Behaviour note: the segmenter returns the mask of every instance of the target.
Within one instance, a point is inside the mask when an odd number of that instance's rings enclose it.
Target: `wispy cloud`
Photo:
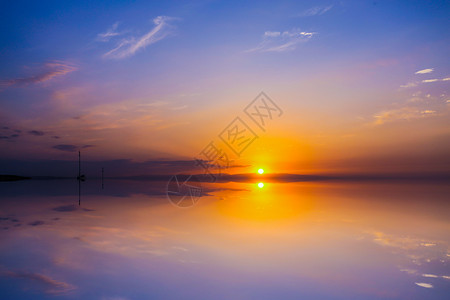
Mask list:
[[[403,103],[397,103],[392,105],[391,108],[384,110],[373,115],[373,120],[372,125],[380,125],[393,122],[404,121],[410,121],[415,119],[419,119],[442,116],[449,112],[446,106],[445,98],[441,95],[440,97],[433,97],[429,94],[423,95],[419,92],[417,92],[409,99]]]
[[[429,68],[421,70],[420,70],[414,73],[417,74],[427,74],[433,72],[434,68]]]
[[[409,83],[402,85],[400,85],[400,88],[408,88],[417,86],[417,83],[413,82],[409,82]]]
[[[294,30],[281,32],[277,31],[267,31],[264,33],[262,42],[256,47],[248,50],[245,52],[282,52],[292,50],[294,50],[297,46],[300,43],[308,41],[315,33],[302,31],[298,29],[292,29]]]
[[[58,61],[53,61],[44,64],[36,74],[26,77],[12,79],[6,80],[0,80],[0,87],[17,86],[29,85],[30,84],[45,82],[52,79],[56,77],[62,76],[71,72],[77,70],[77,67],[72,64],[66,62]]]
[[[69,292],[75,289],[73,285],[60,281],[54,279],[46,275],[41,274],[37,273],[23,272],[7,271],[5,274],[6,276],[18,278],[31,280],[38,283],[42,285],[44,289],[47,294],[60,294]]]
[[[432,79],[422,80],[422,83],[429,83],[443,81],[450,81],[450,78],[443,78],[439,79]]]
[[[94,145],[84,145],[80,147],[76,146],[77,145],[64,144],[60,144],[58,145],[54,145],[52,148],[62,151],[69,152],[74,152],[78,150],[78,149],[82,149],[87,148],[94,147]]]
[[[400,88],[409,88],[414,87],[421,83],[430,83],[439,82],[450,81],[450,77],[445,77],[447,78],[438,78],[426,79],[419,82],[419,81],[414,82],[410,82],[406,84],[402,85],[400,85]]]
[[[321,15],[332,9],[333,5],[328,5],[330,6],[318,6],[310,8],[301,13],[299,16],[303,17],[307,17],[312,16]]]
[[[54,145],[52,148],[62,151],[70,152],[74,152],[79,148],[76,145],[62,144],[58,145]]]
[[[437,112],[434,110],[421,110],[416,107],[403,107],[401,108],[383,111],[379,113],[374,115],[374,120],[375,118],[374,125],[380,125],[394,121],[415,119],[428,117],[437,115]]]
[[[177,19],[171,17],[165,16],[159,16],[152,20],[155,26],[152,30],[139,37],[131,37],[127,39],[123,39],[117,46],[103,55],[104,58],[117,59],[122,59],[134,55],[138,51],[165,38],[172,33],[173,26],[169,23],[172,21]]]
[[[37,221],[29,222],[28,225],[33,226],[38,226],[46,224],[44,223],[46,222],[39,220],[35,220]]]
[[[113,24],[106,32],[98,34],[97,36],[97,40],[100,41],[105,42],[109,41],[112,37],[118,36],[122,33],[119,33],[117,30],[119,23],[120,22],[117,22]]]

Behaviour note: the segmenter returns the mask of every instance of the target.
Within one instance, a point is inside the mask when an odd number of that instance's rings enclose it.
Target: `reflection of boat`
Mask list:
[[[86,179],[85,175],[83,174],[81,174],[81,154],[79,150],[79,168],[78,173],[77,180],[81,181],[85,181]]]

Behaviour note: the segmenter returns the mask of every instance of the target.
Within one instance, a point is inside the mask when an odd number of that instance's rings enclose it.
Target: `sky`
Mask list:
[[[111,174],[133,175],[177,171],[195,158],[205,159],[202,155],[211,142],[229,158],[229,173],[252,172],[260,167],[274,173],[365,173],[446,172],[450,166],[450,103],[449,22],[450,3],[445,1],[329,1],[127,1],[15,1],[3,4],[0,15],[0,173],[24,175],[66,175],[75,172],[66,162],[76,162],[80,150],[84,162],[109,168]],[[235,121],[249,128],[256,138],[242,151],[235,152],[226,141],[227,130],[236,125]],[[245,110],[262,93],[275,108],[262,129]]]

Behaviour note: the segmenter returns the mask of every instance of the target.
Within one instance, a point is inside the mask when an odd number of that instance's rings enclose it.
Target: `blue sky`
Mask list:
[[[418,147],[413,159],[442,156],[449,146],[435,141],[448,137],[449,36],[449,1],[224,1],[104,2],[16,1],[5,5],[0,14],[1,33],[0,52],[0,109],[2,145],[1,156],[8,159],[72,159],[76,149],[84,149],[89,159],[135,159],[141,161],[160,158],[183,159],[192,157],[262,90],[275,98],[288,113],[268,136],[286,140],[283,144],[295,143],[293,152],[301,152],[305,160],[335,161],[356,157],[367,160],[384,151],[383,155],[403,156],[405,149],[433,142],[434,152]],[[417,132],[414,137],[405,137],[405,130]],[[259,150],[270,144],[262,141]],[[356,145],[358,149],[351,155],[347,155]],[[252,157],[243,157],[251,164]],[[288,150],[280,148],[277,155]],[[32,130],[44,133],[37,136]]]

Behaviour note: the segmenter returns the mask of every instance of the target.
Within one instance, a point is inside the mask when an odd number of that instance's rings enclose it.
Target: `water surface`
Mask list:
[[[191,209],[180,209],[169,203],[165,195],[165,182],[107,180],[103,190],[99,181],[93,180],[82,183],[80,205],[76,180],[31,180],[0,183],[0,281],[1,299],[444,299],[450,294],[450,187],[444,184],[416,183],[331,183],[268,183],[261,189],[254,183],[227,183],[205,186],[209,192]]]

